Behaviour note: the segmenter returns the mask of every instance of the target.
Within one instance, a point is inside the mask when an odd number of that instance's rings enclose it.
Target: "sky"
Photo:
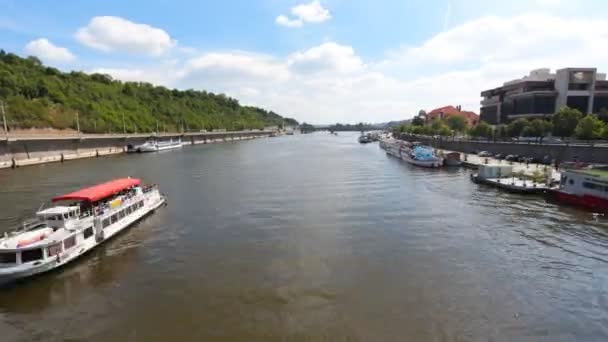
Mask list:
[[[480,92],[524,75],[536,68],[597,67],[599,72],[608,72],[608,0],[516,0],[497,2],[481,0],[221,0],[128,0],[81,1],[77,0],[0,0],[0,48],[24,56],[35,55],[46,64],[65,70],[106,73],[123,81],[143,81],[172,88],[205,90],[235,97],[242,104],[259,106],[298,120],[316,124],[371,122],[411,119],[420,109],[428,110],[446,105],[461,105],[465,110],[479,111]]]

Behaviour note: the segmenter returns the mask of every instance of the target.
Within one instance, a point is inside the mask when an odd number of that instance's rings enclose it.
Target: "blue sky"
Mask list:
[[[411,117],[420,109],[430,109],[448,104],[462,104],[465,108],[478,111],[479,91],[524,74],[537,67],[593,66],[607,72],[608,5],[605,1],[519,0],[496,3],[476,0],[384,1],[337,0],[276,0],[172,1],[164,0],[46,1],[0,0],[0,48],[23,55],[35,54],[48,64],[67,70],[77,69],[89,72],[106,72],[119,79],[148,81],[170,87],[203,89],[226,93],[246,104],[258,105],[298,119],[318,123],[395,120]]]

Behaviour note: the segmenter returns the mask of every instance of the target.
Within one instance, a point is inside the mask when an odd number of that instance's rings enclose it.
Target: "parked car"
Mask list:
[[[507,155],[505,158],[505,160],[510,161],[518,161],[519,157],[518,155]]]
[[[478,156],[481,157],[490,157],[493,155],[490,152],[486,151],[482,151],[478,153]]]
[[[505,159],[505,156],[503,154],[499,153],[493,156],[496,159],[501,160]]]
[[[524,163],[527,161],[528,157],[523,156],[519,156],[517,159],[517,162]]]

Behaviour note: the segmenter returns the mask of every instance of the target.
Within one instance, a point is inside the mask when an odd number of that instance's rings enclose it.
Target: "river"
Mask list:
[[[150,154],[114,156],[0,171],[0,226],[12,227],[31,215],[49,197],[117,177],[136,176],[150,183],[158,183],[170,204],[68,267],[0,291],[0,341],[12,341],[522,341],[607,341],[608,333],[608,222],[595,220],[590,213],[549,203],[541,198],[508,194],[470,182],[468,169],[430,170],[416,168],[390,157],[375,144],[359,145],[354,134],[321,133],[187,147],[179,151]]]

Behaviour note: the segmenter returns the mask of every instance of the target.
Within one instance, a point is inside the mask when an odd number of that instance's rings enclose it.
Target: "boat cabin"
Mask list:
[[[57,206],[42,210],[36,213],[37,218],[41,221],[46,223],[49,226],[55,229],[59,228],[64,227],[67,221],[76,219],[80,218],[80,213],[81,211],[80,206]]]
[[[562,173],[560,183],[560,190],[563,192],[580,196],[585,195],[591,195],[601,198],[608,199],[608,170],[600,169],[573,169],[571,170],[567,170]]]

